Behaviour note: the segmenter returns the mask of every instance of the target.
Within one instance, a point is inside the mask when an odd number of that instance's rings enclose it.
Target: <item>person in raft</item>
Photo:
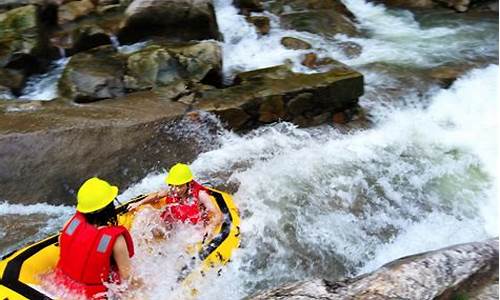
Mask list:
[[[106,299],[107,288],[105,283],[113,283],[118,284],[122,281],[129,281],[132,287],[140,285],[140,280],[132,279],[130,273],[130,258],[134,253],[134,246],[128,230],[122,226],[118,226],[116,213],[113,201],[118,193],[118,188],[101,179],[94,177],[84,182],[77,194],[77,212],[64,226],[59,236],[60,256],[56,269],[56,283],[63,285],[65,290],[69,290],[73,295],[86,299]]]
[[[160,201],[161,205],[166,207],[161,214],[161,219],[166,223],[168,230],[176,223],[204,224],[205,228],[205,239],[210,240],[213,236],[214,229],[221,223],[223,219],[221,211],[214,205],[210,197],[206,188],[194,180],[193,175],[189,167],[186,164],[178,163],[171,168],[165,181],[171,188],[167,190],[162,190],[149,194],[147,197],[140,201],[129,205],[129,210],[133,210],[144,204]],[[157,237],[162,237],[162,233],[157,230],[152,233]]]

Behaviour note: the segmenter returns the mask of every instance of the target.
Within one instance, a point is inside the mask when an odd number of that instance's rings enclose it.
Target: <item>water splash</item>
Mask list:
[[[355,66],[364,65],[374,62],[384,62],[415,67],[427,67],[439,65],[449,62],[456,62],[468,59],[476,59],[483,56],[494,58],[498,56],[498,38],[497,23],[492,20],[486,20],[469,25],[465,21],[457,24],[456,19],[446,16],[436,16],[435,19],[441,19],[438,24],[430,24],[426,28],[416,21],[413,14],[406,10],[390,10],[381,4],[375,4],[361,0],[342,0],[348,9],[354,14],[359,22],[359,27],[368,36],[360,38],[340,35],[335,37],[341,41],[349,41],[354,42],[362,46],[363,50],[360,56],[355,58],[345,57],[345,62]],[[340,53],[334,50],[330,53],[336,57]]]
[[[47,101],[52,100],[58,97],[57,85],[66,65],[69,61],[69,58],[61,58],[53,63],[50,69],[47,73],[33,76],[29,78],[24,89],[23,88],[22,95],[18,98],[29,100],[36,100]]]

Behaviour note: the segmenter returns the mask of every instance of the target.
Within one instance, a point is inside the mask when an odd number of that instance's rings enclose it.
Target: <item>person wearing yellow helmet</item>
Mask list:
[[[130,280],[130,258],[134,253],[134,247],[129,231],[124,227],[118,225],[116,212],[113,201],[118,193],[118,188],[99,178],[93,177],[84,182],[78,191],[76,213],[64,226],[59,237],[60,255],[56,270],[56,280],[58,284],[62,285],[74,295],[86,299],[107,299],[105,295],[107,290],[106,283],[112,282],[117,283]]]
[[[165,207],[161,215],[161,217],[169,226],[178,222],[195,224],[204,223],[206,235],[210,238],[213,233],[215,228],[222,223],[222,212],[215,206],[210,198],[208,190],[200,184],[194,180],[194,177],[189,167],[185,164],[181,163],[177,163],[170,170],[164,181],[171,189],[163,190],[150,194],[140,202],[129,205],[129,209],[132,210],[144,204],[160,201]]]

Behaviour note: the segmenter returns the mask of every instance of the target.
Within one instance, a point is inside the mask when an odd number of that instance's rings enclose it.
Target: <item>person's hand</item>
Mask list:
[[[129,204],[127,208],[129,210],[127,211],[132,211],[136,209],[140,206],[142,205],[141,201],[140,201],[133,203]]]

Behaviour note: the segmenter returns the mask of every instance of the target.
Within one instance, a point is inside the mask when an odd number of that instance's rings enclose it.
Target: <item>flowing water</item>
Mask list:
[[[344,0],[345,4],[356,16],[364,36],[355,38],[340,35],[330,39],[308,33],[280,30],[278,18],[267,13],[272,19],[270,36],[261,37],[238,15],[230,0],[216,0],[215,4],[220,28],[224,35],[224,72],[229,82],[235,72],[280,64],[286,59],[293,60],[297,71],[303,70],[298,63],[304,52],[284,49],[278,41],[284,36],[294,36],[309,41],[321,55],[330,56],[362,71],[365,76],[366,91],[360,102],[374,122],[373,128],[345,133],[328,126],[302,130],[284,122],[264,127],[243,135],[225,131],[213,116],[204,115],[208,127],[219,129],[215,131],[187,125],[173,134],[200,135],[200,145],[209,144],[191,165],[198,179],[234,191],[234,200],[241,212],[241,247],[218,276],[215,270],[191,285],[198,291],[190,296],[201,299],[241,298],[261,289],[289,281],[321,276],[332,280],[368,272],[399,257],[463,242],[477,241],[498,235],[498,144],[498,24],[496,20],[469,21],[448,15],[434,17],[414,16],[407,11],[389,9],[357,0]],[[148,284],[143,296],[153,299],[180,299],[193,291],[178,286],[176,280],[179,270],[191,257],[184,251],[186,243],[195,242],[199,236],[197,228],[182,228],[167,241],[153,241],[150,229],[156,226],[155,211],[145,211],[132,231],[138,250],[133,262],[135,270]],[[71,213],[73,208],[47,205],[25,206],[5,203],[1,204],[0,234],[2,238],[1,251],[5,252],[58,228]],[[429,83],[422,84],[417,74],[420,69],[471,60],[497,63],[470,71],[446,90]],[[165,173],[152,173],[120,195],[121,200],[162,188]],[[354,42],[362,46],[361,55],[350,58],[337,47],[339,42]],[[14,225],[17,217],[27,221],[25,225]],[[22,233],[29,237],[21,240]]]

